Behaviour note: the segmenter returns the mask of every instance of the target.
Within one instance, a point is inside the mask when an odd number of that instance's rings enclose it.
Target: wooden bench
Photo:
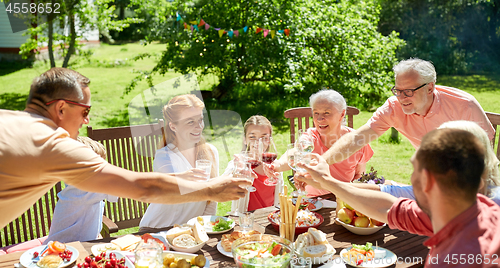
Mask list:
[[[90,126],[87,127],[89,137],[102,143],[107,151],[107,158],[108,162],[119,167],[133,171],[142,172],[153,172],[153,159],[163,132],[163,120],[159,120],[159,122],[155,124],[99,129],[94,129]],[[103,219],[103,229],[101,233],[104,238],[119,230],[139,226],[140,221],[146,210],[148,204],[140,201],[124,198],[119,198],[118,202],[106,202],[105,211],[105,217]]]
[[[488,112],[486,112],[486,114],[489,120],[493,126],[495,130],[495,134],[493,139],[492,142],[492,146],[495,151],[495,146],[496,148],[496,155],[499,160],[500,158],[500,147],[498,143],[499,142],[495,142],[500,139],[499,137],[498,139],[498,127],[500,124],[500,114],[496,113]]]

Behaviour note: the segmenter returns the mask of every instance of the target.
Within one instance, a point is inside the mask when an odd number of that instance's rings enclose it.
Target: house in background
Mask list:
[[[28,37],[23,35],[27,30],[20,31],[13,33],[7,12],[5,3],[0,3],[0,60],[5,60],[9,61],[16,60],[23,60],[19,53],[21,45],[27,41]],[[80,43],[83,43],[89,46],[97,46],[100,44],[99,37],[99,32],[97,29],[93,30],[85,29],[76,29],[83,32],[83,40],[79,40]],[[39,56],[37,54],[37,59],[47,58],[48,51],[47,47],[47,43],[42,43]],[[22,20],[18,19],[13,20],[14,28],[22,28],[24,25]],[[67,35],[69,34],[69,29],[63,29],[60,31]]]

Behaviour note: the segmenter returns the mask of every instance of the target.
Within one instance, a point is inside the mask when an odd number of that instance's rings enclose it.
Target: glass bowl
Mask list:
[[[233,242],[232,247],[232,254],[237,267],[254,268],[259,268],[263,267],[272,268],[287,268],[293,254],[292,243],[288,240],[275,235],[259,234],[250,236],[241,238]]]

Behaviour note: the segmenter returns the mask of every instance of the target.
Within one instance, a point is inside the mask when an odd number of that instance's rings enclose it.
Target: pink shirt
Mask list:
[[[451,221],[437,233],[433,234],[431,222],[428,216],[420,209],[415,201],[407,199],[401,198],[390,208],[388,215],[388,223],[390,228],[403,230],[421,235],[431,236],[423,244],[430,248],[425,267],[455,267],[459,266],[466,267],[500,267],[500,207],[484,195],[478,194],[476,203]]]
[[[331,176],[338,180],[346,182],[351,182],[354,178],[356,171],[357,165],[366,163],[373,155],[373,151],[369,145],[367,144],[348,158],[343,161],[330,165],[330,172]],[[316,153],[320,155],[324,154],[328,149],[321,140],[319,132],[314,128],[309,128],[305,134],[312,136],[314,141],[314,148],[313,153]],[[317,196],[325,194],[330,193],[329,191],[315,188],[311,186],[307,185],[306,190],[309,196]],[[345,126],[341,127],[348,132],[351,132],[355,130]]]
[[[436,85],[434,92],[434,100],[427,114],[423,116],[416,114],[407,115],[403,111],[399,102],[395,96],[391,97],[380,107],[377,110],[369,120],[367,125],[380,136],[391,127],[393,127],[410,140],[411,144],[417,149],[420,145],[422,137],[427,133],[435,129],[445,122],[459,120],[466,120],[475,122],[486,131],[491,140],[495,132],[483,109],[473,96],[465,92],[455,88]]]

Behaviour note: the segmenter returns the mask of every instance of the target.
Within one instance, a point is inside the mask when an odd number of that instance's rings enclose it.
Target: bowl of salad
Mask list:
[[[321,225],[324,221],[324,219],[319,213],[313,212],[306,210],[299,210],[297,213],[296,226],[295,231],[295,235],[298,235],[307,232],[310,227],[316,228]],[[275,211],[268,215],[268,219],[274,228],[279,232],[280,215],[280,211]]]
[[[277,236],[265,234],[258,234],[241,238],[233,242],[232,247],[232,254],[237,267],[254,268],[259,268],[263,267],[270,268],[284,268],[288,267],[290,261],[293,253],[291,243],[289,240]]]

